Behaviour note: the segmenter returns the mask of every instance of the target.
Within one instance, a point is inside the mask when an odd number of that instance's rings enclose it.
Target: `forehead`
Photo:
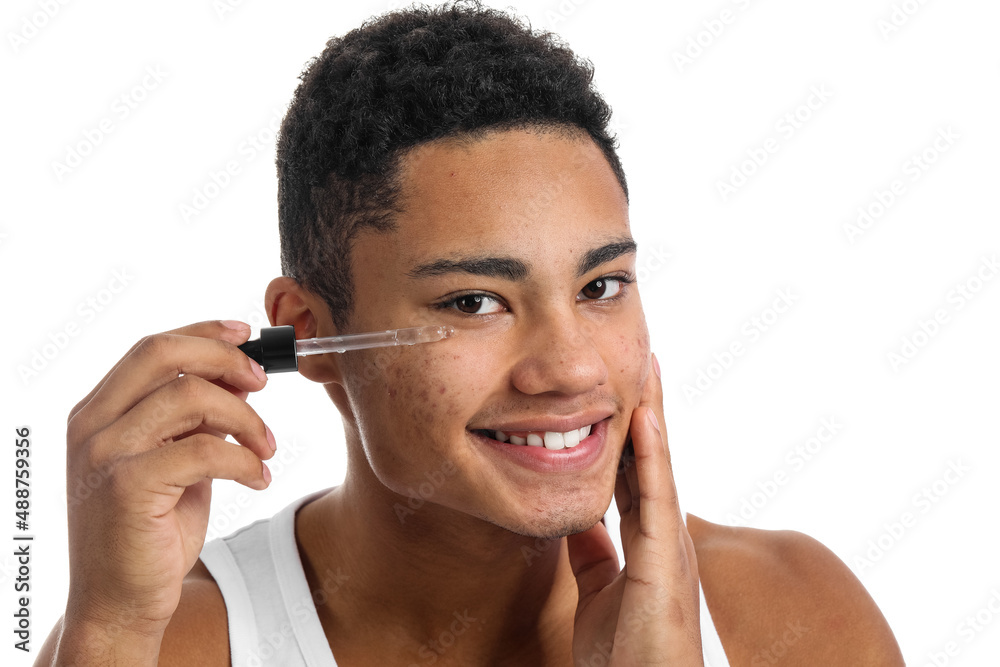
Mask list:
[[[400,170],[403,212],[397,216],[397,232],[386,235],[399,258],[411,260],[453,249],[469,250],[470,246],[527,251],[525,244],[567,241],[586,235],[586,246],[592,247],[595,235],[616,239],[628,235],[627,201],[619,183],[601,150],[584,132],[527,130],[493,131],[479,138],[442,139],[417,147],[403,158]]]

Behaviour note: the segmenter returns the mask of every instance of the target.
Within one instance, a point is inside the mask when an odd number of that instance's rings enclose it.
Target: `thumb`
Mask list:
[[[618,559],[613,543],[604,524],[600,522],[584,532],[568,536],[567,545],[570,564],[578,585],[579,599],[578,608],[581,608],[588,603],[590,598],[611,584],[620,571]]]

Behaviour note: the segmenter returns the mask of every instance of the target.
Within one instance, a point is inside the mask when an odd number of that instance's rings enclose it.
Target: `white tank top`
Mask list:
[[[323,603],[326,596],[335,595],[341,573],[320,574],[321,589],[310,592],[297,548],[294,532],[295,511],[300,507],[331,490],[324,489],[298,499],[270,518],[259,520],[224,537],[213,540],[204,545],[200,557],[219,586],[227,608],[232,667],[336,667],[336,663],[316,611],[316,602]],[[700,621],[705,667],[730,667],[699,585],[701,612]]]

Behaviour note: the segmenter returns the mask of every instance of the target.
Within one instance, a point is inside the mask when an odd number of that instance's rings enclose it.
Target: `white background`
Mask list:
[[[596,84],[612,106],[630,187],[633,231],[640,243],[641,292],[664,380],[667,426],[683,508],[715,522],[804,531],[820,540],[851,566],[888,617],[910,665],[923,665],[953,641],[953,657],[938,655],[938,664],[983,665],[1000,653],[1000,593],[1000,540],[997,529],[1000,284],[983,262],[1000,254],[996,190],[1000,4],[986,0],[896,4],[888,0],[641,3],[555,0],[515,4],[536,26],[555,30],[596,66]],[[69,2],[48,19],[37,1],[7,0],[0,18],[4,134],[0,252],[4,293],[3,427],[9,444],[16,425],[32,428],[31,603],[35,650],[63,610],[68,580],[65,514],[65,420],[68,412],[140,336],[204,319],[233,318],[261,325],[263,288],[279,271],[272,133],[308,59],[320,53],[326,40],[391,7],[385,2],[271,2],[213,3]],[[345,466],[340,418],[321,389],[298,376],[278,375],[250,402],[277,434],[280,455],[269,490],[257,493],[227,481],[216,481],[211,538],[274,512],[305,493],[339,483]],[[15,567],[12,546],[0,549],[3,664],[30,664],[12,645]],[[3,454],[0,537],[13,546],[13,451]],[[940,308],[945,320],[901,365],[890,360]],[[788,457],[815,436],[826,418],[842,425],[800,466]],[[904,188],[867,228],[848,233],[861,207],[877,209],[896,178]],[[241,171],[222,188],[212,188],[211,174],[235,160]],[[213,196],[202,212],[185,221],[179,206],[193,204],[196,191]],[[81,164],[61,175],[53,165],[83,143]],[[793,305],[774,320],[768,310],[781,289],[793,295]],[[750,175],[723,200],[718,186],[741,168]],[[684,395],[701,371],[714,378],[701,396]],[[725,369],[714,360],[736,341],[744,347]],[[85,143],[107,118],[112,128],[90,152]],[[772,323],[754,340],[746,333],[754,316]],[[934,162],[913,173],[911,159],[925,153]],[[958,285],[979,291],[959,308]],[[745,161],[774,147],[761,167]],[[951,464],[967,469],[960,477],[944,477]],[[915,522],[890,532],[908,511]],[[961,625],[978,612],[985,626]],[[122,94],[136,106],[123,118]],[[799,113],[793,133],[784,117]]]

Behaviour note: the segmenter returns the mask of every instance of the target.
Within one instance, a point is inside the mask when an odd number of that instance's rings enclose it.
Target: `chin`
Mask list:
[[[551,540],[582,532],[591,528],[602,519],[610,503],[610,497],[603,502],[595,497],[584,500],[577,499],[570,503],[557,504],[537,513],[532,516],[516,516],[499,520],[487,519],[492,523],[518,535]]]

